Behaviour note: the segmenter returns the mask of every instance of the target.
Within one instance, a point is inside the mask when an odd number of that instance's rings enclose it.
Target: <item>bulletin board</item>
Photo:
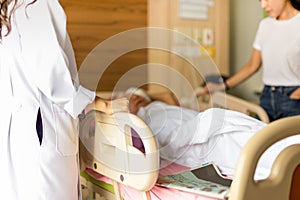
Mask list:
[[[229,0],[153,0],[149,0],[148,15],[148,27],[160,27],[165,28],[183,33],[200,44],[206,51],[204,57],[209,53],[221,75],[229,75]],[[183,59],[168,53],[155,50],[150,50],[149,57],[149,62],[160,62],[173,67],[187,78],[195,88],[203,82],[203,78],[193,71],[187,62]],[[149,69],[148,75],[150,80],[158,74],[160,73],[154,69]],[[181,87],[179,82],[177,87]],[[159,90],[159,88],[154,88],[154,90]]]

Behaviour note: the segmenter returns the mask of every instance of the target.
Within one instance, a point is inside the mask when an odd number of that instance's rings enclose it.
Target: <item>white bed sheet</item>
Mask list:
[[[266,126],[267,124],[245,114],[234,111],[216,108],[208,109],[200,113],[190,110],[167,105],[161,102],[155,102],[143,108],[138,112],[138,116],[146,122],[153,132],[157,140],[160,152],[160,157],[164,159],[173,161],[179,164],[190,167],[197,167],[204,163],[213,161],[221,170],[225,174],[229,176],[233,176],[239,154],[243,147],[256,132]],[[263,155],[259,162],[255,175],[256,180],[265,178],[269,175],[272,164],[280,151],[291,144],[300,143],[300,136],[294,136],[293,138],[289,138],[274,145]]]

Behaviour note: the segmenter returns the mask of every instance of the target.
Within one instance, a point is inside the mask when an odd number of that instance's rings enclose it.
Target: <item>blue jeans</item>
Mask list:
[[[269,117],[270,121],[272,121],[285,117],[297,115],[300,115],[300,100],[298,100],[290,99],[289,96],[300,86],[293,86],[289,87],[283,86],[265,86],[261,95],[260,99],[260,103],[261,107],[263,107],[267,113]]]

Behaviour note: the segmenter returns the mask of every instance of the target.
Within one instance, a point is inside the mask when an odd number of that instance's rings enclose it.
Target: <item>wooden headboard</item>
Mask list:
[[[112,36],[119,33],[130,29],[143,27],[147,27],[147,1],[143,0],[63,0],[59,0],[67,15],[67,26],[73,45],[78,69],[90,51],[103,41]],[[138,50],[126,54],[116,59],[107,69],[101,78],[99,82],[97,90],[112,90],[115,84],[124,73],[136,66],[147,63],[147,50]],[[132,79],[144,79],[148,76],[146,71],[142,74],[140,74]]]

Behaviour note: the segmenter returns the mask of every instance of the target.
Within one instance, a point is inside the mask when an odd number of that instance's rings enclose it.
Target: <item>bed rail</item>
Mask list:
[[[204,109],[210,108],[213,107],[223,108],[227,109],[241,112],[253,117],[257,118],[264,122],[269,123],[269,118],[266,112],[262,107],[255,103],[249,102],[240,98],[234,96],[220,91],[215,92],[211,95],[203,94],[203,87],[199,87],[195,89],[195,92],[200,102],[200,106]]]
[[[149,197],[148,191],[153,187],[157,180],[159,169],[159,153],[157,148],[156,141],[151,131],[145,123],[141,119],[134,115],[129,113],[116,113],[112,115],[108,115],[97,111],[89,111],[80,123],[80,140],[81,138],[80,155],[82,164],[98,173],[111,178],[113,181],[116,198],[121,200],[118,184],[129,186],[141,192],[144,199],[148,199]],[[144,146],[144,152],[133,145],[132,133],[133,129],[137,133]]]
[[[292,117],[289,117],[278,120],[271,123],[255,134],[249,141],[243,149],[240,155],[234,177],[230,192],[230,200],[238,200],[236,199],[245,200],[263,200],[268,199],[277,200],[300,199],[299,189],[300,185],[299,181],[300,151],[300,144],[295,144],[288,147],[281,152],[280,153],[274,162],[271,171],[270,176],[264,180],[254,181],[254,175],[256,166],[260,157],[263,153],[266,150],[273,144],[278,141],[287,137],[300,134],[300,116],[296,116]]]

